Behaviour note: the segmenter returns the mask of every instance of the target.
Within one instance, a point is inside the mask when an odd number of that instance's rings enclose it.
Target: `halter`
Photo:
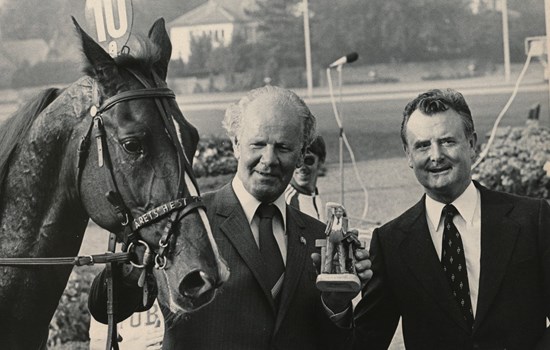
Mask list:
[[[90,127],[79,148],[79,156],[77,176],[77,187],[79,191],[81,174],[92,136],[96,142],[98,158],[98,166],[104,169],[105,178],[108,190],[105,195],[118,219],[122,229],[117,233],[117,240],[123,243],[123,250],[143,244],[148,251],[149,247],[139,235],[139,230],[161,219],[169,217],[161,236],[158,250],[155,254],[155,267],[162,269],[166,268],[166,256],[173,231],[173,224],[198,207],[204,207],[199,196],[184,196],[186,188],[185,179],[185,173],[191,171],[190,163],[186,156],[178,137],[173,118],[182,118],[181,115],[169,113],[170,107],[167,100],[176,98],[174,92],[164,86],[158,87],[152,87],[140,73],[130,69],[126,70],[142,84],[145,88],[121,92],[108,98],[99,106],[99,90],[95,81],[93,89],[93,106],[89,109],[92,120]],[[126,205],[118,189],[114,175],[111,159],[108,149],[103,119],[103,113],[121,102],[145,98],[150,98],[154,99],[168,135],[176,149],[178,158],[179,178],[177,198],[166,203],[160,205],[134,219],[132,214]],[[165,85],[155,73],[153,75],[156,85]]]
[[[115,244],[115,239],[123,243],[123,249],[129,252],[134,248],[140,245],[145,247],[142,263],[130,261],[133,266],[142,270],[138,283],[143,289],[143,300],[147,300],[148,291],[147,284],[145,280],[147,272],[153,262],[157,269],[165,269],[170,242],[173,234],[173,225],[193,210],[204,206],[199,196],[184,196],[187,187],[185,181],[185,174],[191,171],[191,167],[178,136],[174,119],[179,118],[182,122],[183,116],[177,113],[169,113],[170,109],[167,99],[175,99],[175,95],[156,74],[152,72],[156,87],[151,86],[141,74],[131,69],[126,68],[128,72],[142,84],[145,88],[121,92],[107,99],[100,105],[98,84],[94,79],[92,95],[93,104],[90,110],[92,121],[87,133],[84,137],[78,150],[77,189],[80,193],[80,179],[90,145],[92,135],[96,142],[98,159],[97,164],[99,168],[103,168],[108,190],[105,195],[112,207],[119,221],[121,229],[118,233],[111,233],[108,250],[114,252]],[[109,153],[103,119],[103,113],[119,103],[143,98],[150,98],[154,100],[169,137],[176,149],[179,174],[177,198],[160,205],[134,219],[132,214],[124,202],[117,186]],[[107,306],[108,326],[107,348],[118,349],[116,326],[114,320],[115,309],[112,273],[112,267],[109,263],[106,268],[106,274],[108,301]],[[152,251],[147,243],[139,236],[139,230],[168,216],[168,219],[160,238],[157,251]],[[192,176],[193,186],[198,188]],[[154,253],[154,260],[150,259]]]

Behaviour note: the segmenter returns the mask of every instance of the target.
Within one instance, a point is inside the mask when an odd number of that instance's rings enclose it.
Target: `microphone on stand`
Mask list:
[[[358,56],[357,52],[353,52],[349,54],[344,56],[343,56],[335,61],[329,65],[329,68],[333,68],[347,63],[351,63],[357,60],[359,56]]]
[[[329,65],[326,69],[328,87],[329,87],[330,98],[336,122],[339,128],[339,148],[340,182],[341,186],[340,193],[340,204],[344,205],[345,190],[344,185],[344,172],[343,155],[344,143],[349,152],[355,174],[360,185],[365,195],[365,200],[363,213],[361,219],[362,221],[366,217],[368,209],[368,193],[366,188],[361,179],[356,163],[353,151],[347,139],[336,103],[336,99],[334,97],[331,74],[331,69],[337,67],[340,92],[340,103],[342,103],[342,66],[347,63],[351,63],[357,60],[358,56],[357,52],[353,52],[338,59]]]

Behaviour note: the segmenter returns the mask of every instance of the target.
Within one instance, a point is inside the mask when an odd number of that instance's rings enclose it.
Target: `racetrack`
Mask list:
[[[340,109],[344,130],[353,149],[357,160],[369,160],[399,157],[403,155],[399,133],[402,111],[407,102],[423,90],[415,90],[410,92],[394,91],[387,91],[375,96],[368,94],[351,96],[359,96],[363,100],[345,101]],[[486,134],[490,131],[497,116],[506,103],[511,94],[511,88],[493,87],[481,88],[477,87],[461,89],[471,109],[478,136],[478,142],[484,142]],[[515,126],[524,124],[530,107],[537,103],[541,103],[541,124],[550,126],[548,114],[548,98],[547,87],[540,84],[521,89],[502,121],[500,126]],[[327,158],[327,164],[338,162],[338,142],[339,130],[329,101],[324,97],[323,100],[309,104],[312,111],[317,118],[318,126],[318,131],[325,139],[328,151]],[[192,124],[198,128],[200,135],[226,135],[220,122],[223,118],[223,109],[209,108],[207,104],[201,105],[201,109],[190,108],[186,109],[188,105],[180,103],[181,109]],[[439,83],[434,82],[432,87],[445,87]],[[345,162],[351,161],[346,151],[345,156]]]

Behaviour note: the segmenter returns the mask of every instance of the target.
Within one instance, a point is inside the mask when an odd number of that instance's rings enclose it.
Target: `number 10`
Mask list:
[[[115,39],[123,36],[126,32],[128,28],[128,23],[126,9],[126,0],[116,0],[116,7],[118,10],[119,28],[115,28],[114,15],[114,11],[113,0],[91,0],[90,4],[93,10],[95,19],[98,41],[102,42],[107,40],[106,30],[110,37]]]

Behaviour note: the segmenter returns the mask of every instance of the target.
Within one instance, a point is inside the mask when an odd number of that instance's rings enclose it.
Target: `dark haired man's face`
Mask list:
[[[320,169],[322,165],[322,163],[317,155],[308,151],[305,156],[304,161],[301,167],[296,168],[294,172],[292,182],[299,187],[312,193],[315,191],[318,175]]]
[[[444,203],[450,203],[462,194],[471,181],[471,168],[475,155],[476,137],[475,132],[470,138],[465,135],[463,123],[459,114],[453,110],[449,110],[428,116],[416,109],[411,115],[406,127],[407,144],[405,150],[409,165],[414,171],[417,179],[431,198]]]

